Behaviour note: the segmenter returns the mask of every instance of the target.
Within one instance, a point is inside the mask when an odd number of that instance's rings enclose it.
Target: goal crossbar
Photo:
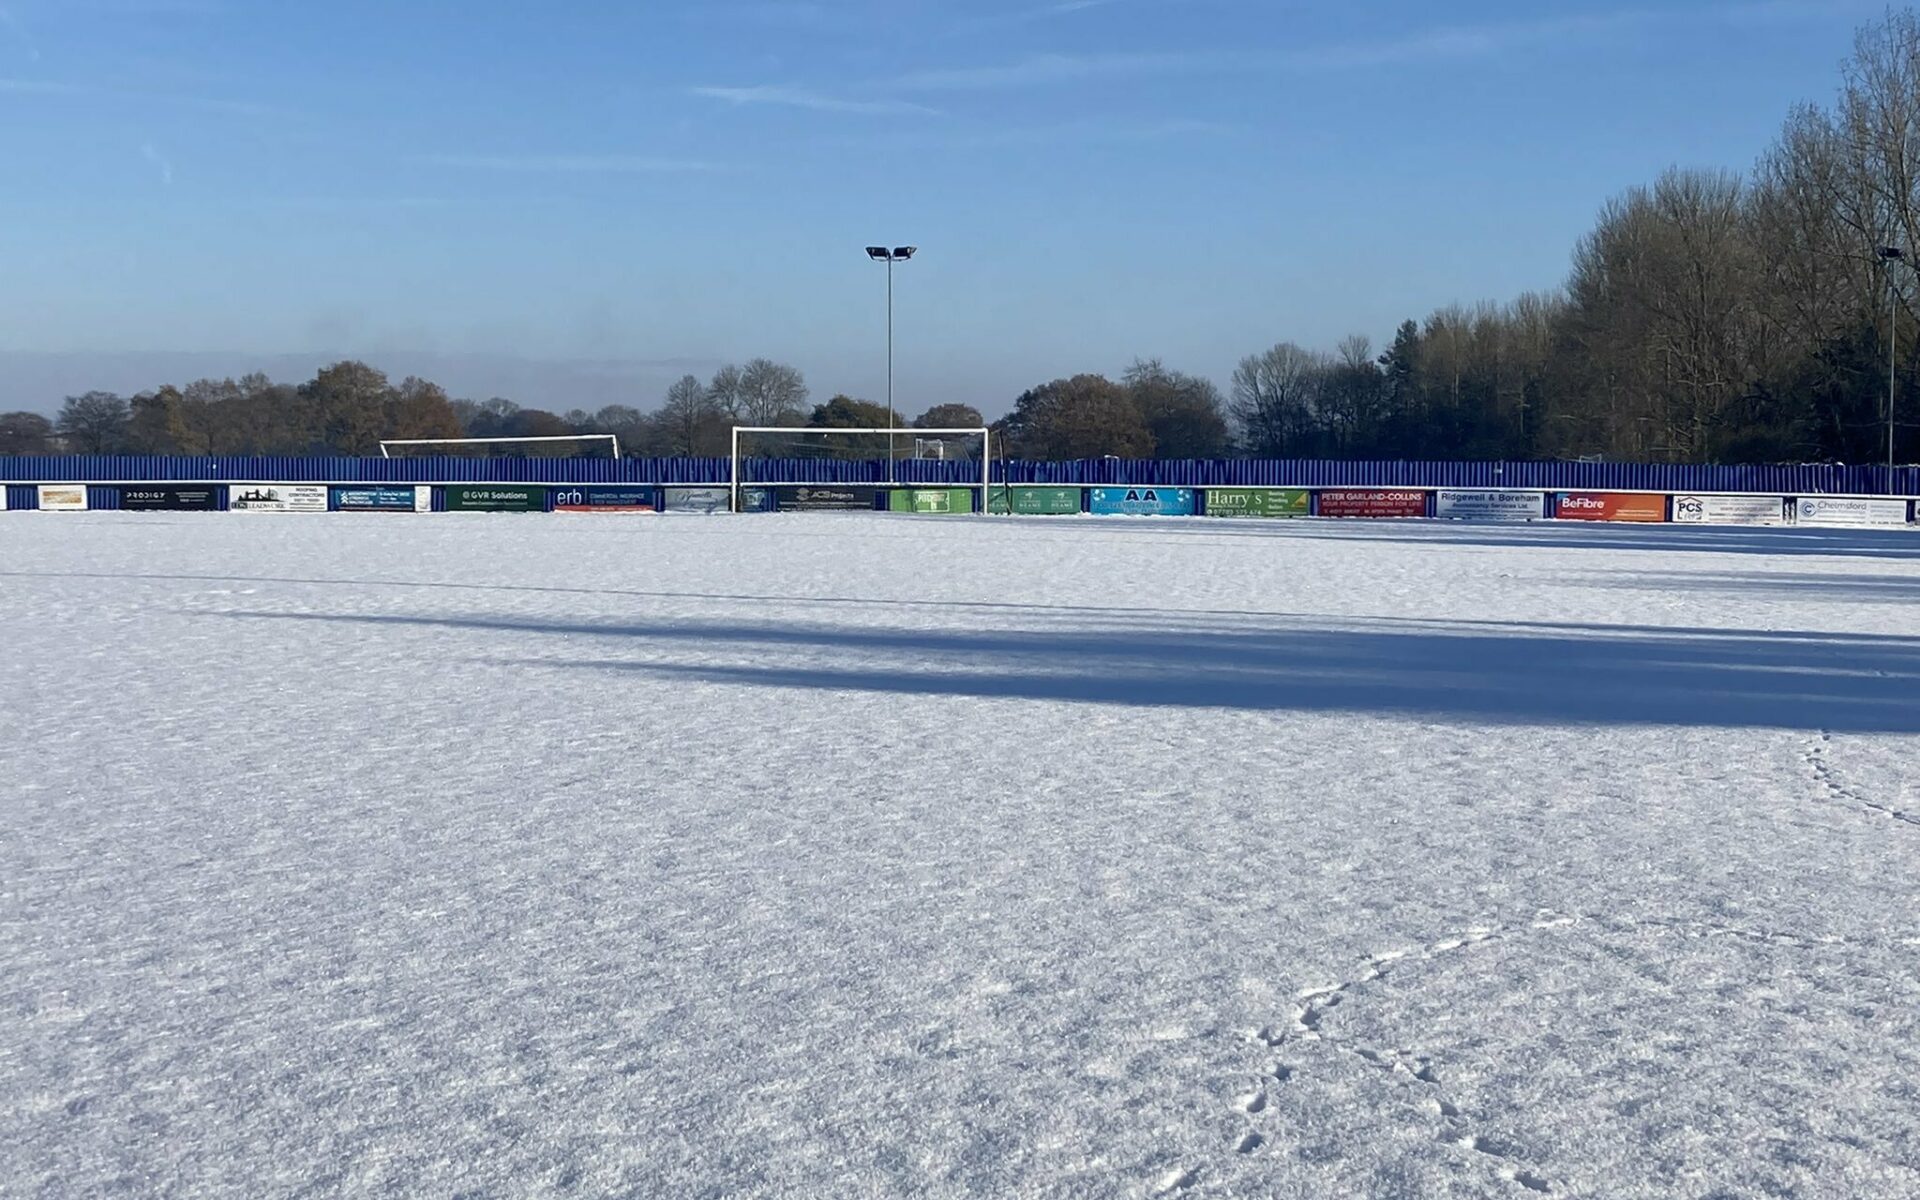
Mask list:
[[[732,430],[730,468],[731,509],[740,512],[741,472],[741,434],[767,434],[821,436],[883,436],[889,439],[888,461],[889,477],[884,486],[900,486],[892,477],[895,458],[891,449],[892,438],[903,435],[918,438],[959,437],[977,437],[981,439],[981,475],[979,483],[963,485],[970,490],[977,489],[980,494],[980,513],[988,512],[991,485],[992,437],[990,428],[854,428],[775,426],[733,426]],[[779,484],[746,484],[746,486],[813,486],[808,484],[783,482]]]
[[[538,443],[589,441],[608,440],[611,444],[614,459],[621,456],[617,435],[611,434],[475,438],[422,439],[392,439],[379,442],[382,458],[391,458],[388,447]]]

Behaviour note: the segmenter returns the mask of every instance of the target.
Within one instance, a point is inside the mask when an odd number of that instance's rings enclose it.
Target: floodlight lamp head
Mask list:
[[[1881,247],[1878,251],[1879,257],[1885,260],[1903,260],[1907,257],[1902,249],[1893,247]]]
[[[885,247],[875,247],[871,246],[866,248],[866,253],[873,259],[877,261],[886,261],[890,256],[889,250]]]
[[[907,260],[912,258],[917,253],[918,247],[907,246],[895,249],[893,252],[894,257],[901,260]]]

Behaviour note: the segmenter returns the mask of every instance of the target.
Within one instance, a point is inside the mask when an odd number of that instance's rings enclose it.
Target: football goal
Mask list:
[[[422,447],[483,447],[532,444],[553,445],[564,443],[587,443],[594,446],[605,442],[610,448],[612,458],[619,459],[621,454],[617,436],[612,434],[590,434],[584,435],[521,437],[384,440],[379,443],[382,458],[394,458],[390,448],[406,449]],[[590,458],[598,455],[577,455]]]
[[[987,428],[937,429],[838,428],[737,426],[732,429],[730,480],[733,512],[743,511],[743,493],[774,488],[815,489],[851,488],[913,490],[919,492],[963,490],[976,494],[975,512],[986,513],[991,482],[992,436]]]

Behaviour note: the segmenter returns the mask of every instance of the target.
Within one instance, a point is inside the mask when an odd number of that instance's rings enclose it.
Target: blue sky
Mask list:
[[[649,407],[672,376],[763,353],[801,366],[816,392],[884,396],[884,275],[860,251],[881,240],[924,248],[898,277],[900,406],[964,400],[1000,412],[1022,387],[1079,370],[1117,372],[1142,355],[1225,381],[1237,359],[1284,339],[1328,346],[1351,331],[1386,339],[1397,322],[1453,300],[1503,299],[1561,282],[1572,246],[1606,197],[1673,164],[1748,167],[1796,101],[1830,99],[1855,28],[1885,5],[1834,0],[1677,0],[1626,7],[1606,0],[1304,3],[1204,0],[649,0],[636,2],[115,0],[0,0],[0,408],[45,407],[88,385],[133,390],[173,375],[263,367],[289,377],[326,355],[359,354],[391,370],[432,372],[460,394],[504,394],[558,408],[623,399]]]

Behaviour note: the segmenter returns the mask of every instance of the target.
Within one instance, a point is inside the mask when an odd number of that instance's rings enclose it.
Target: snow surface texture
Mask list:
[[[862,517],[298,517],[10,514],[0,536],[0,1193],[8,1197],[549,1196],[712,1197],[1914,1197],[1920,1183],[1920,536],[1906,533]]]

